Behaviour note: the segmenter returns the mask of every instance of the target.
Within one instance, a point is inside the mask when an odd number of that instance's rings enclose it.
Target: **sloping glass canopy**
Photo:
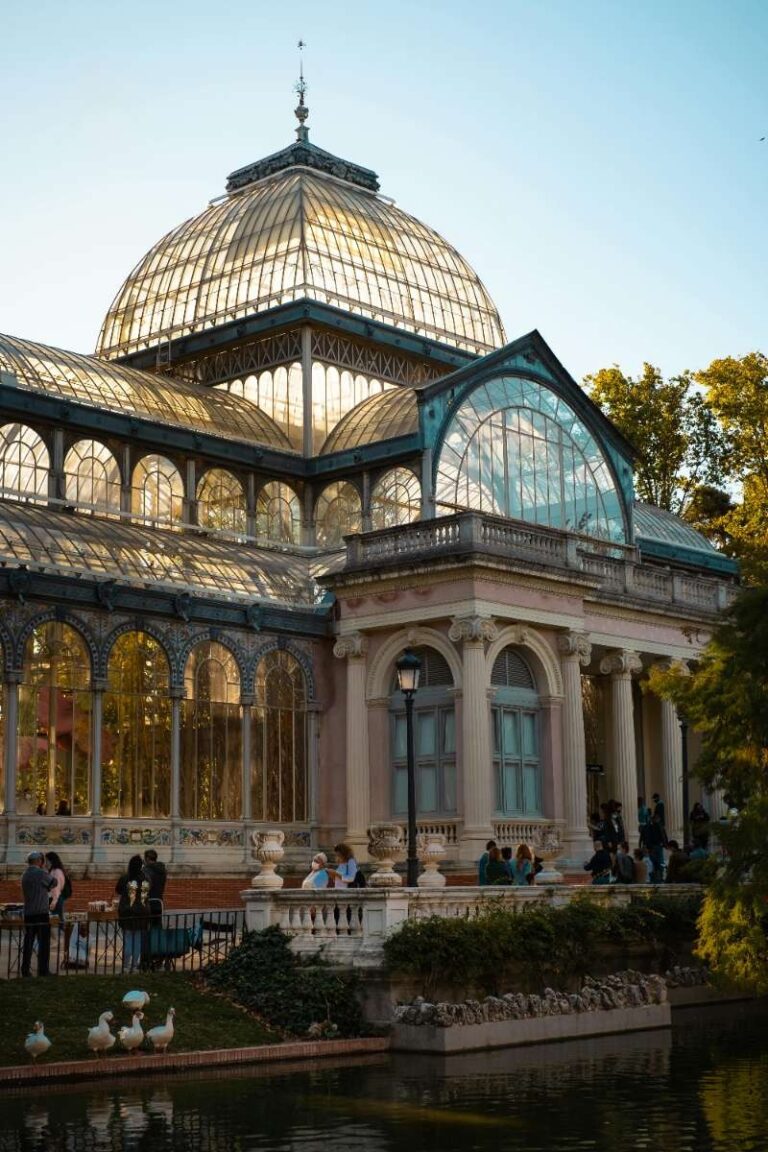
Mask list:
[[[301,167],[290,167],[252,183],[215,203],[162,238],[131,272],[109,309],[98,341],[97,353],[114,358],[307,297],[475,352],[486,352],[506,342],[500,318],[480,279],[463,258],[438,233],[372,191],[328,173]]]
[[[666,510],[641,502],[635,502],[633,513],[634,536],[636,540],[643,539],[655,540],[706,553],[718,552],[713,544],[702,534],[681,518]]]
[[[299,556],[192,534],[179,534],[9,502],[0,502],[0,567],[26,566],[31,572],[40,571],[70,577],[87,577],[170,591],[226,599],[265,599],[293,605],[312,605],[318,593],[310,574],[309,561]]]
[[[140,417],[181,428],[268,446],[284,451],[292,451],[287,437],[267,414],[245,398],[164,376],[138,370],[6,335],[0,335],[0,370],[13,375],[19,387],[72,400],[88,406]]]
[[[337,424],[325,441],[321,455],[354,448],[418,432],[418,412],[415,392],[408,388],[396,388],[371,397],[356,406]]]

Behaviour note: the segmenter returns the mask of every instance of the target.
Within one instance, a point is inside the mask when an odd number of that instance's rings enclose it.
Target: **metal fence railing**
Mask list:
[[[115,911],[75,914],[60,923],[57,917],[51,917],[49,964],[50,974],[63,976],[81,974],[117,975],[131,971],[192,971],[223,960],[242,937],[245,917],[243,909],[208,909],[202,910],[156,913],[137,931],[120,928]],[[21,976],[23,949],[26,930],[21,913],[7,908],[0,918],[0,979],[12,979]],[[37,973],[40,943],[34,940],[31,962],[32,975]]]

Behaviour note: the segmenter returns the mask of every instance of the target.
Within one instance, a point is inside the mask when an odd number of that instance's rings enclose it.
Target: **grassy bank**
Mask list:
[[[190,974],[148,973],[137,976],[79,976],[7,981],[0,983],[0,1017],[6,1023],[0,1033],[0,1066],[32,1063],[24,1048],[24,1041],[36,1020],[42,1021],[52,1046],[40,1062],[86,1059],[96,1060],[86,1045],[87,1029],[98,1023],[99,1014],[110,1009],[114,1013],[113,1032],[131,1023],[131,1014],[121,1003],[123,995],[132,988],[147,991],[151,996],[142,1025],[145,1030],[163,1023],[169,1006],[175,1007],[175,1035],[169,1050],[177,1052],[251,1046],[278,1042],[282,1036],[224,998],[203,990]],[[117,1042],[103,1060],[128,1054]]]

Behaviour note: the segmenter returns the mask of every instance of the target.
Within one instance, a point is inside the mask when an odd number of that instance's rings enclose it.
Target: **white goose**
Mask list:
[[[151,1042],[156,1053],[164,1053],[172,1040],[174,1035],[174,1028],[173,1021],[175,1014],[175,1009],[170,1007],[167,1014],[166,1021],[164,1025],[157,1026],[149,1030],[146,1035],[148,1040]]]
[[[144,991],[138,990],[131,990],[125,994],[122,1000],[122,1004],[126,1007],[132,1010],[138,1009],[142,1010],[146,1007],[150,1000],[150,994]]]
[[[143,1012],[139,1009],[135,1009],[133,1013],[133,1021],[130,1027],[125,1026],[119,1029],[118,1037],[121,1043],[128,1051],[135,1052],[143,1042],[144,1038],[144,1034],[140,1023],[143,1018]]]
[[[38,1021],[34,1024],[32,1033],[28,1034],[25,1040],[25,1049],[34,1061],[41,1055],[48,1051],[51,1046],[51,1042],[44,1032],[44,1026],[42,1022]]]
[[[87,1044],[90,1049],[98,1058],[101,1053],[105,1052],[115,1044],[116,1036],[110,1032],[110,1024],[114,1018],[110,1010],[100,1015],[98,1024],[88,1030],[87,1039]]]

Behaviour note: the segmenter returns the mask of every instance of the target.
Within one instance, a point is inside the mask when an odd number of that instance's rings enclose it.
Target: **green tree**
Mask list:
[[[740,499],[711,527],[728,539],[728,549],[742,560],[745,577],[754,580],[765,579],[768,574],[768,358],[762,352],[752,352],[741,358],[729,357],[713,361],[707,369],[696,374],[696,381],[705,388],[708,405],[720,422],[729,480],[740,487]]]
[[[720,834],[727,852],[716,879],[707,892],[700,922],[699,954],[709,962],[714,973],[739,986],[768,993],[768,751],[768,584],[743,589],[690,677],[678,669],[652,676],[652,689],[672,699],[704,740],[696,773],[710,789],[722,789],[739,814]]]
[[[697,388],[694,376],[688,372],[665,380],[656,366],[645,362],[641,376],[634,378],[625,374],[618,366],[603,369],[585,378],[585,385],[593,399],[636,449],[635,488],[639,499],[676,513],[683,513],[700,484],[719,485],[722,481],[722,439],[717,419]]]

